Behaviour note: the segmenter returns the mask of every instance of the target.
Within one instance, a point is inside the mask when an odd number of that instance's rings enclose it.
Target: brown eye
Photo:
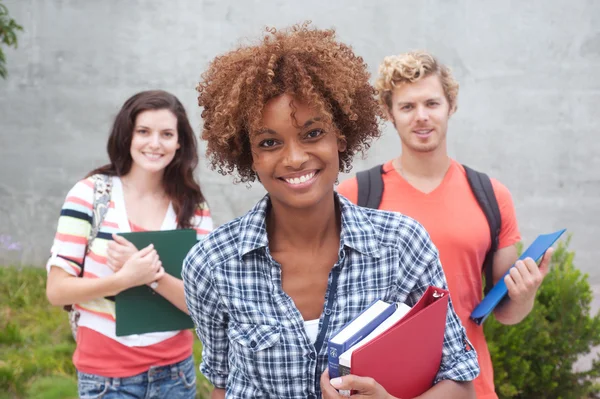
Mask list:
[[[322,135],[325,132],[321,129],[316,129],[311,131],[305,136],[308,138],[316,138]]]
[[[272,147],[275,145],[276,145],[276,141],[273,139],[266,139],[268,140],[264,140],[259,143],[259,147],[267,148]]]

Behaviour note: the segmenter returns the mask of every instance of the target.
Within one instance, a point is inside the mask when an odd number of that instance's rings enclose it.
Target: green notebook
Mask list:
[[[189,315],[183,312],[149,287],[145,285],[126,290],[116,295],[116,336],[154,332],[161,332],[193,328],[193,322]],[[189,250],[197,243],[196,231],[189,229],[178,230],[118,233],[131,242],[140,250],[152,243],[159,256],[166,273],[181,279],[182,263]]]

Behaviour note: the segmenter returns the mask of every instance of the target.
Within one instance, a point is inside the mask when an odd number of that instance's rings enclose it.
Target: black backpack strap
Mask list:
[[[485,215],[489,226],[491,239],[491,246],[484,259],[483,267],[486,282],[484,292],[486,295],[492,289],[494,284],[493,277],[493,261],[494,255],[498,248],[498,243],[501,226],[501,217],[498,204],[493,189],[490,179],[485,173],[479,172],[463,165],[470,186],[476,199]]]
[[[367,170],[358,172],[356,176],[357,177],[358,191],[358,198],[357,205],[364,207],[375,209],[378,209],[382,199],[384,187],[382,175],[383,171],[383,165],[379,165]]]

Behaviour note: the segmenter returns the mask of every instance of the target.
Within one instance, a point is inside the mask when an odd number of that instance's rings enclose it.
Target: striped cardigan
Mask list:
[[[83,263],[85,262],[83,278],[101,278],[115,273],[106,264],[107,245],[113,233],[131,231],[126,211],[121,180],[117,177],[113,177],[111,199],[105,218],[87,256],[85,252],[91,227],[94,195],[94,184],[91,178],[79,181],[69,192],[62,208],[54,241],[51,251],[51,256],[46,266],[48,273],[51,267],[59,267],[75,277],[79,274]],[[115,333],[115,303],[104,298],[98,298],[84,303],[74,304],[81,314],[79,324],[94,330],[127,346],[146,346],[158,343],[176,335],[180,331],[140,334],[118,337]],[[212,229],[213,225],[207,203],[199,204],[192,221],[199,240],[206,236]],[[160,230],[171,230],[177,228],[176,215],[171,203]]]

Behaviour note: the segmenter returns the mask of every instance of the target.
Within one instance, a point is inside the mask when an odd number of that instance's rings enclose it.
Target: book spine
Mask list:
[[[345,351],[347,347],[345,343],[341,344],[330,343],[328,345],[328,365],[330,378],[335,378],[340,376],[339,371],[339,356]]]

